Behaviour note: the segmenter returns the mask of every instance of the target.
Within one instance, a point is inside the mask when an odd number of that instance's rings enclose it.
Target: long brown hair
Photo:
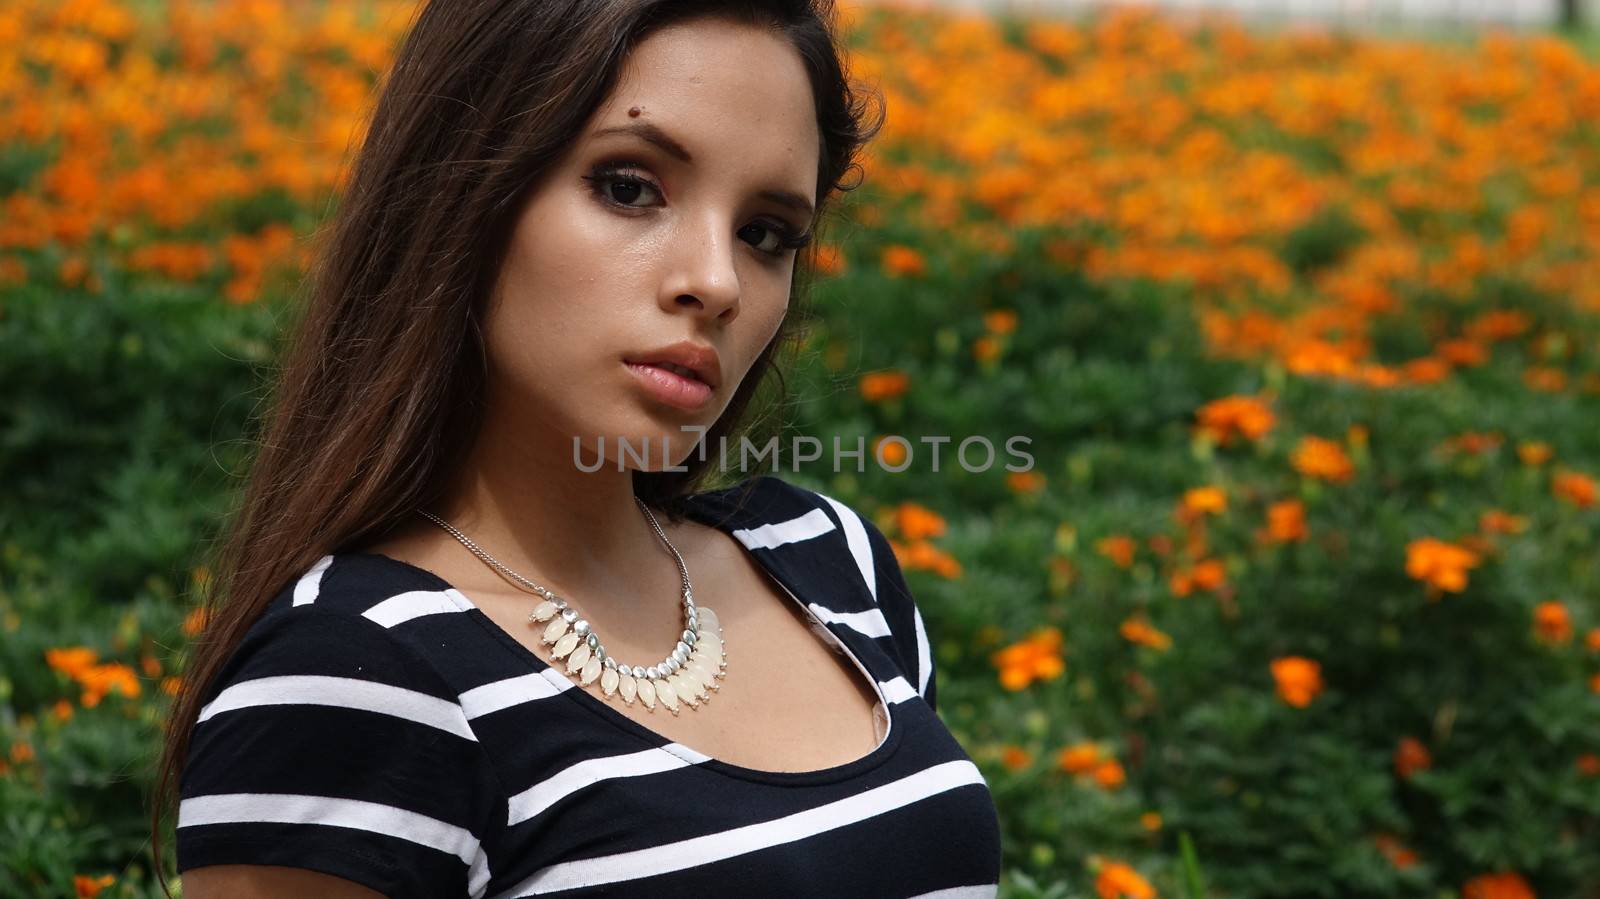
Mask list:
[[[176,812],[178,784],[200,706],[211,681],[282,586],[327,554],[377,538],[435,501],[461,465],[481,422],[486,369],[482,324],[486,301],[527,193],[560,158],[613,88],[630,47],[662,25],[707,15],[771,30],[799,51],[813,90],[821,143],[816,195],[818,236],[830,196],[859,185],[845,183],[863,146],[883,126],[882,100],[847,79],[832,0],[450,0],[421,5],[387,73],[336,211],[322,230],[277,372],[245,484],[209,552],[210,579],[200,595],[205,630],[191,644],[167,727],[151,809],[152,857],[164,892],[170,897],[161,859],[161,822]],[[789,313],[705,438],[709,448],[753,431],[752,409],[780,409],[787,389],[778,359],[804,341],[815,258],[803,253],[796,260]],[[674,500],[702,488],[712,472],[713,453],[684,461],[686,471],[634,472],[635,493],[677,519]],[[770,403],[752,404],[758,390],[772,392]]]

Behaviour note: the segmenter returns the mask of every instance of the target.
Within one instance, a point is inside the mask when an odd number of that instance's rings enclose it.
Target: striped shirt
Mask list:
[[[181,777],[176,844],[178,871],[214,864],[280,865],[311,869],[354,880],[391,898],[484,897],[708,896],[965,899],[996,896],[1001,859],[998,817],[986,779],[936,715],[934,666],[926,629],[887,540],[871,521],[829,496],[760,474],[741,504],[743,484],[691,496],[688,517],[727,532],[815,619],[813,630],[874,681],[887,731],[870,754],[832,768],[793,772],[766,771],[724,762],[659,735],[540,659],[438,575],[381,554],[342,552],[325,556],[277,595],[207,690]]]

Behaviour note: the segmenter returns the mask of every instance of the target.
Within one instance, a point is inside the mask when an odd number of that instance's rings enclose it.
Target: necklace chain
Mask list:
[[[578,674],[580,683],[586,686],[598,679],[604,696],[621,695],[630,705],[636,697],[652,711],[658,700],[677,715],[680,701],[695,708],[721,686],[717,681],[725,676],[726,662],[719,621],[712,609],[696,606],[685,560],[667,536],[647,504],[634,497],[658,537],[673,556],[680,573],[685,626],[677,645],[659,664],[648,667],[622,665],[609,655],[586,621],[558,594],[510,569],[445,520],[424,510],[415,511],[452,535],[482,561],[545,600],[528,616],[530,621],[549,622],[543,637],[557,659],[568,657],[567,674]]]

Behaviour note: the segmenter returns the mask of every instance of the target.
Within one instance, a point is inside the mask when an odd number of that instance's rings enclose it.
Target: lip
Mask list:
[[[656,363],[672,363],[692,370],[698,378],[713,391],[721,385],[720,359],[715,349],[708,345],[685,340],[670,345],[629,355],[623,359],[626,363],[649,366]]]
[[[689,411],[696,411],[707,405],[712,397],[714,390],[708,383],[690,378],[652,364],[625,361],[625,365],[652,397],[665,404]]]

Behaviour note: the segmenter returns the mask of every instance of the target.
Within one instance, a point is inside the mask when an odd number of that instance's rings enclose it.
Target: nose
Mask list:
[[[682,307],[693,307],[702,318],[729,323],[738,315],[740,303],[740,287],[735,263],[738,246],[732,235],[729,222],[712,213],[706,213],[692,222],[686,218],[674,239],[660,295],[660,304],[671,313]]]

